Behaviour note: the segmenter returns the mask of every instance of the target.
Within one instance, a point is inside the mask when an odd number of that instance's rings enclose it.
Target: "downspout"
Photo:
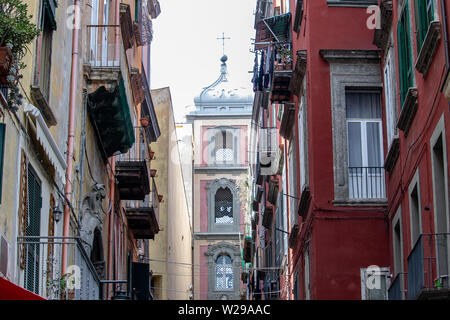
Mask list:
[[[73,157],[74,145],[75,125],[76,95],[78,71],[78,57],[79,28],[75,27],[80,24],[80,0],[74,0],[74,26],[72,34],[72,49],[71,72],[70,85],[69,108],[69,116],[67,146],[67,162],[66,175],[65,192],[66,200],[64,210],[63,237],[65,237],[62,242],[67,242],[67,237],[69,236],[70,226],[70,208],[69,204],[71,201],[72,188],[73,172]],[[67,273],[67,245],[62,245],[62,263],[61,270],[63,275]]]

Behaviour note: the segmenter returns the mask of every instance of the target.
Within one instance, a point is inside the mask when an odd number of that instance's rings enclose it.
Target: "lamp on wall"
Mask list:
[[[52,208],[53,214],[53,218],[56,223],[58,223],[60,220],[62,216],[63,212],[60,208],[59,206],[55,206]]]

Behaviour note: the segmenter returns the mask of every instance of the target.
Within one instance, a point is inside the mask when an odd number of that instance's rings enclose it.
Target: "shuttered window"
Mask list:
[[[400,88],[400,102],[402,106],[406,96],[409,88],[413,86],[413,73],[414,71],[412,61],[411,51],[410,30],[410,24],[408,2],[406,2],[404,7],[400,18],[398,24],[397,33],[399,64]]]
[[[4,156],[5,142],[6,126],[4,123],[0,123],[0,204],[2,200],[2,189],[3,171],[3,162]]]
[[[29,164],[28,169],[28,191],[27,195],[28,199],[27,216],[25,235],[28,237],[40,236],[40,224],[42,203],[40,182],[33,168]],[[25,283],[26,289],[39,295],[39,261],[40,251],[39,242],[33,243],[33,241],[38,241],[32,238],[27,239],[26,252]]]
[[[417,40],[417,51],[419,54],[421,49],[427,33],[430,24],[434,19],[434,11],[433,0],[414,0],[415,8],[415,28]]]

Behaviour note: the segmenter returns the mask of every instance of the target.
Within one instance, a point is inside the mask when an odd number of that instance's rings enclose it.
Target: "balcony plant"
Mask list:
[[[11,108],[17,105],[21,105],[21,101],[22,97],[19,92],[18,87],[19,80],[22,78],[21,72],[26,66],[22,61],[28,51],[28,46],[36,36],[40,35],[40,30],[31,21],[33,17],[28,14],[28,5],[21,0],[0,0],[0,83],[11,88],[8,99],[8,103]]]

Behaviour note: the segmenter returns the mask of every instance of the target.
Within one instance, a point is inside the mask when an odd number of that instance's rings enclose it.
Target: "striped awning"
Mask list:
[[[34,121],[36,132],[35,131],[36,136],[35,138],[43,149],[49,161],[53,167],[60,181],[65,181],[65,171],[67,167],[67,164],[62,152],[61,152],[48,127],[40,111],[34,106],[30,104],[26,104],[24,107],[25,114],[29,115]]]

